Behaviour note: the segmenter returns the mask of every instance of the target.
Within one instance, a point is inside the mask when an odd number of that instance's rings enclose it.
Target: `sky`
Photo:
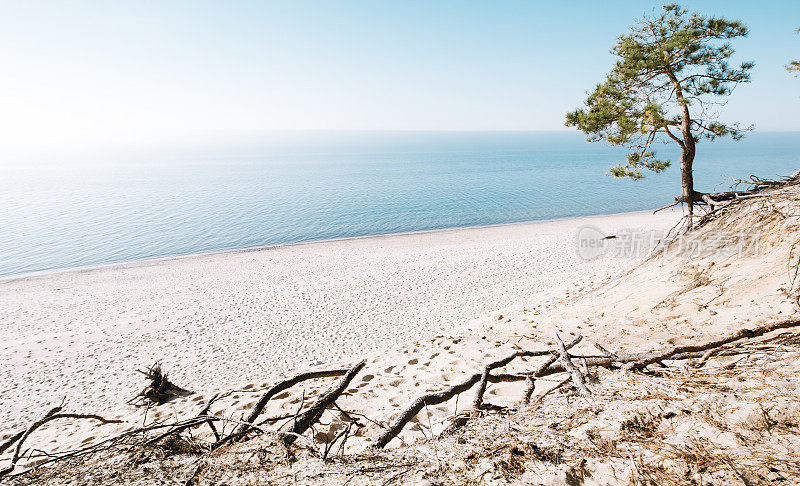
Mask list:
[[[662,2],[636,1],[427,1],[423,0],[157,1],[77,1],[0,0],[0,154],[172,143],[251,135],[273,130],[564,130],[564,113],[577,107],[614,62],[609,51],[618,35]],[[691,9],[742,20],[752,30],[748,38],[735,41],[736,60],[755,60],[751,84],[738,87],[723,110],[723,119],[740,121],[762,131],[800,130],[800,81],[782,67],[790,60],[800,58],[800,0],[759,2],[730,0],[683,3]]]

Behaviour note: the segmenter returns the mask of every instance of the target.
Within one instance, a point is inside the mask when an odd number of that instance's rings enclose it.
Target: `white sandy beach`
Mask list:
[[[351,239],[288,246],[252,251],[219,253],[25,277],[0,282],[0,374],[5,377],[0,387],[0,419],[7,430],[25,423],[65,397],[71,409],[98,412],[116,410],[141,389],[142,377],[134,372],[160,360],[175,382],[199,391],[263,381],[265,376],[304,367],[311,361],[327,362],[365,355],[447,333],[495,310],[529,301],[568,296],[634,264],[636,260],[607,258],[585,263],[575,253],[575,233],[580,226],[590,224],[611,232],[620,228],[667,229],[677,220],[679,212],[643,212],[508,225]]]

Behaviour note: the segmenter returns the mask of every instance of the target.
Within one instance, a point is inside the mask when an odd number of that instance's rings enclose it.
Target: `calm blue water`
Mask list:
[[[74,160],[48,159],[48,163],[0,165],[0,276],[218,250],[365,235],[505,223],[656,208],[669,203],[679,190],[677,169],[639,181],[616,180],[604,174],[621,153],[601,144],[587,144],[577,133],[410,133],[312,134],[226,148],[218,146],[192,150],[146,151]],[[790,174],[800,168],[800,133],[756,133],[739,143],[724,141],[699,145],[696,166],[696,185],[699,190],[724,189],[730,185],[722,176],[744,177],[752,173],[767,177]]]

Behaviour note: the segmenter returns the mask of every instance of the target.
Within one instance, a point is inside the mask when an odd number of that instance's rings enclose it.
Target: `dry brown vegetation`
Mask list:
[[[397,449],[367,451],[357,455],[332,454],[324,460],[317,445],[304,439],[287,448],[280,433],[266,431],[248,440],[207,453],[207,444],[192,439],[191,434],[169,436],[159,442],[147,444],[148,433],[130,436],[93,452],[14,478],[16,484],[129,484],[180,483],[193,484],[394,484],[481,484],[609,484],[796,484],[800,479],[800,387],[796,385],[800,370],[800,333],[785,331],[741,344],[697,367],[700,360],[667,363],[667,367],[645,372],[601,369],[592,385],[592,400],[581,397],[565,386],[535,404],[514,410],[475,412],[463,424],[440,437]]]

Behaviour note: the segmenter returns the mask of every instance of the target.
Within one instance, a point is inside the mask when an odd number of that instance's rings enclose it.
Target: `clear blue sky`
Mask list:
[[[0,149],[27,151],[31,149],[139,144],[285,129],[450,130],[561,130],[565,112],[576,107],[613,62],[609,50],[618,34],[663,2],[623,1],[538,2],[534,1],[321,1],[50,1],[0,1]],[[791,59],[800,59],[800,1],[726,1],[683,3],[692,9],[742,20],[751,28],[750,37],[736,42],[737,59],[756,61],[752,84],[738,89],[723,112],[726,118],[755,124],[758,130],[800,130],[800,81],[782,68]]]

